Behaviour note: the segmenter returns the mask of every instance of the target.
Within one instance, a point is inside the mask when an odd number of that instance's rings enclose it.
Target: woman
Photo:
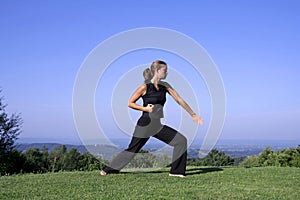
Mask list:
[[[112,161],[100,174],[104,176],[111,173],[117,173],[131,161],[135,155],[145,144],[151,136],[156,138],[174,147],[171,168],[169,176],[185,177],[187,154],[187,139],[180,133],[166,125],[162,125],[160,119],[163,118],[163,107],[166,101],[166,93],[170,94],[178,104],[184,108],[191,116],[195,122],[201,125],[203,124],[202,118],[195,114],[190,107],[168,83],[160,81],[167,77],[167,64],[163,61],[157,60],[152,63],[151,67],[145,70],[143,74],[146,81],[137,89],[128,102],[128,106],[133,109],[142,111],[142,115],[137,122],[132,139],[127,149],[117,155]],[[137,104],[136,102],[139,98],[143,98],[143,106]]]

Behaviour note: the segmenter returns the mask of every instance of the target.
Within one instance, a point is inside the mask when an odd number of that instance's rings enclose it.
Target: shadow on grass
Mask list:
[[[138,168],[140,169],[135,169],[132,171],[130,170],[129,172],[128,169],[125,169],[125,170],[118,173],[122,174],[132,174],[147,173],[154,173],[152,174],[161,173],[166,173],[170,171],[167,169],[142,169]]]
[[[205,168],[195,168],[187,169],[186,171],[186,175],[192,175],[208,173],[212,172],[223,171],[223,169],[221,168],[215,167],[207,168],[203,167]],[[121,174],[130,174],[147,173],[154,173],[152,174],[161,173],[168,173],[169,171],[169,169],[159,169],[155,170],[144,170],[126,171],[127,170],[119,172]]]
[[[211,167],[213,168],[197,168],[187,169],[186,171],[186,175],[192,175],[201,174],[213,172],[222,171],[224,170],[221,168],[215,167]]]

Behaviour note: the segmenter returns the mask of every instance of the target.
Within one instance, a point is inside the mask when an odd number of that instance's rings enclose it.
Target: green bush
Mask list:
[[[194,166],[232,166],[234,163],[235,159],[227,155],[223,152],[216,149],[213,149],[212,151],[208,153],[208,155],[204,158],[196,158],[188,159],[187,165]]]
[[[240,166],[245,167],[256,167],[260,166],[258,161],[258,157],[254,155],[252,156],[247,157],[244,161],[240,163]]]
[[[256,166],[262,167],[267,166],[288,167],[300,167],[300,145],[296,148],[290,148],[282,150],[276,152],[272,151],[271,147],[267,147],[267,148],[263,150],[259,156],[251,156],[245,159],[240,165],[240,166],[249,167],[258,167]]]
[[[25,162],[25,158],[23,154],[21,152],[14,150],[12,150],[3,154],[0,154],[0,161],[1,159],[0,166],[0,175],[8,175],[20,173],[23,171],[23,167]]]

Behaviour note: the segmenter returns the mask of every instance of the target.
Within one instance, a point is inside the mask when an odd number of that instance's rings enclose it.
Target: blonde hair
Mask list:
[[[154,77],[155,71],[156,71],[162,68],[162,67],[167,65],[167,63],[163,61],[159,60],[154,61],[151,65],[150,68],[145,69],[143,73],[143,74],[145,81],[147,81],[151,79],[152,79],[153,75]]]

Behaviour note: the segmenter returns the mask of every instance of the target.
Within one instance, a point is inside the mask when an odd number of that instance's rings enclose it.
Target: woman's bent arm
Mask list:
[[[147,86],[145,85],[147,84],[144,84],[140,86],[134,93],[129,100],[128,104],[128,108],[129,107],[133,109],[142,111],[147,112],[152,112],[153,105],[151,104],[149,104],[145,107],[142,106],[137,104],[136,103],[137,100],[146,93]]]

